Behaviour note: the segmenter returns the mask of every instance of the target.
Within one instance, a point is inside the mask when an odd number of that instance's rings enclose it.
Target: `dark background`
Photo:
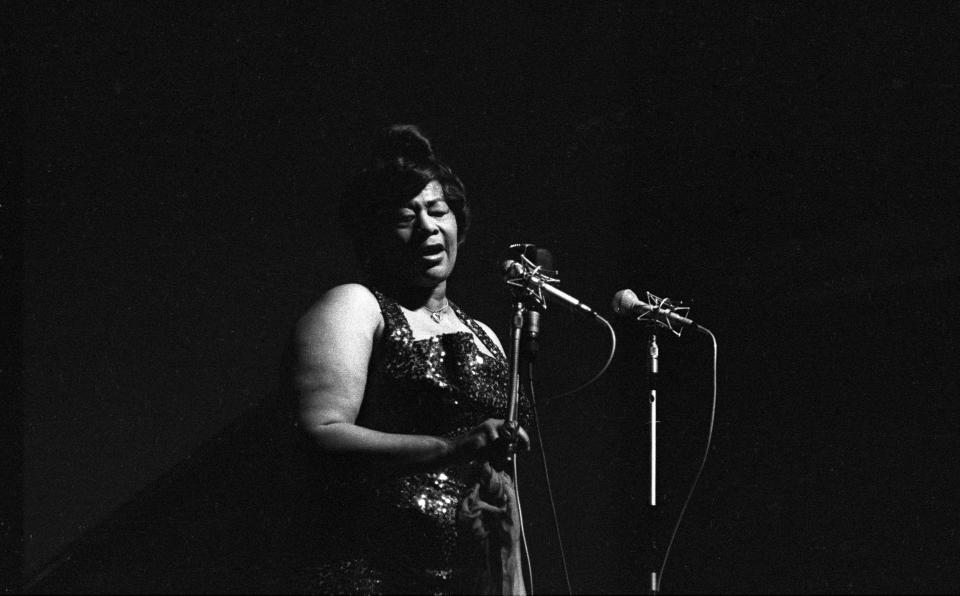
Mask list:
[[[290,574],[283,557],[309,557],[313,544],[336,542],[291,522],[290,512],[310,508],[274,428],[280,352],[296,318],[329,286],[353,278],[355,265],[334,217],[336,199],[373,129],[392,122],[419,123],[464,180],[477,217],[451,286],[452,299],[508,337],[509,295],[497,276],[496,257],[510,242],[534,242],[557,254],[563,288],[607,314],[614,292],[627,287],[683,300],[719,340],[718,407],[710,456],[673,547],[662,585],[663,592],[959,592],[957,489],[958,424],[955,309],[960,293],[957,229],[960,3],[523,3],[191,3],[63,2],[29,4],[15,33],[23,84],[23,571],[27,592],[186,592],[282,590]],[[710,344],[702,335],[659,336],[664,380],[660,398],[661,508],[656,520],[646,509],[646,404],[641,393],[642,333],[618,321],[618,356],[605,378],[583,393],[552,402],[549,397],[584,381],[602,364],[608,343],[604,330],[550,308],[537,372],[544,443],[574,592],[644,592],[704,450],[710,414]],[[524,457],[521,486],[539,593],[565,590],[538,451]]]

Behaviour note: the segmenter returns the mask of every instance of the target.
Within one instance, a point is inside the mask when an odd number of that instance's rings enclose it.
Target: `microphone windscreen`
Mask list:
[[[506,259],[501,261],[499,268],[501,275],[505,277],[516,276],[523,275],[524,269],[523,265],[515,260],[511,259]]]
[[[512,245],[500,255],[499,270],[503,276],[523,275],[528,267],[537,267],[548,275],[556,276],[556,271],[554,257],[550,251],[529,243],[518,243]]]
[[[640,302],[640,301],[636,294],[631,289],[624,289],[617,292],[616,293],[613,298],[612,305],[613,311],[618,315],[629,315]]]
[[[526,243],[518,243],[511,245],[499,255],[499,271],[504,275],[509,274],[514,263],[520,266],[524,266],[524,257],[531,260],[535,258],[536,246]]]

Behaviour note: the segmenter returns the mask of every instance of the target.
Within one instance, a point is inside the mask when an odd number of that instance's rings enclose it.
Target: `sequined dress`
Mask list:
[[[503,528],[483,527],[478,514],[471,531],[469,507],[489,489],[490,465],[468,464],[452,465],[441,470],[398,477],[367,474],[360,463],[343,486],[345,513],[354,516],[351,532],[335,537],[341,541],[354,540],[355,554],[326,564],[318,578],[318,591],[332,593],[488,593],[517,592],[503,584],[499,573],[489,574],[489,540],[499,533],[505,554],[508,548],[518,549],[515,531],[512,539]],[[357,424],[383,432],[456,437],[489,418],[506,418],[509,395],[509,368],[503,352],[479,325],[451,301],[451,308],[493,356],[480,351],[471,333],[463,331],[416,340],[398,302],[374,290],[385,322],[378,368],[371,373]],[[511,488],[508,498],[498,504],[512,511],[515,504]],[[520,400],[521,425],[528,417],[528,406]],[[495,483],[508,477],[493,477]],[[484,536],[482,545],[474,540]]]

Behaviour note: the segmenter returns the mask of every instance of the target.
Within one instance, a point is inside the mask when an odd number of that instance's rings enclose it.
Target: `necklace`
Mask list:
[[[450,308],[448,300],[444,305],[444,306],[436,310],[431,310],[428,306],[424,305],[424,308],[430,312],[430,318],[435,322],[439,324],[441,321],[441,314]]]

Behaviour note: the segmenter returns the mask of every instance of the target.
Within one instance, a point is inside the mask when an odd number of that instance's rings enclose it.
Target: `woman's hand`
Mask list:
[[[458,462],[471,461],[488,461],[499,457],[508,455],[507,450],[509,438],[509,431],[506,427],[506,423],[503,419],[490,418],[453,440],[451,452],[451,459]],[[530,440],[525,430],[518,426],[517,431],[518,444],[522,444],[525,450],[530,450]]]

